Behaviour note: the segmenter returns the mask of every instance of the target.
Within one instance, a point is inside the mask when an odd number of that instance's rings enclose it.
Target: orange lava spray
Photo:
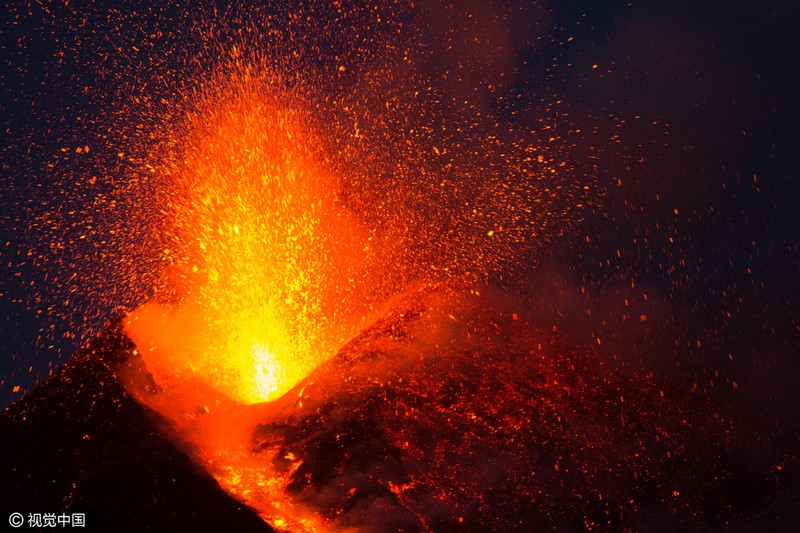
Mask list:
[[[337,178],[329,171],[322,143],[297,98],[280,90],[282,79],[236,62],[232,69],[216,72],[197,92],[195,109],[188,113],[165,160],[152,167],[161,185],[157,194],[168,222],[162,239],[165,270],[157,300],[138,308],[127,320],[127,328],[159,383],[179,387],[181,383],[198,380],[242,404],[273,400],[288,390],[328,356],[348,337],[367,309],[367,277],[374,256],[367,233],[339,202]]]

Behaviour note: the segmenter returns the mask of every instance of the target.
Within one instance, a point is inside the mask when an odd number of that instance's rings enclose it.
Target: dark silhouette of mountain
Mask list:
[[[224,493],[214,478],[193,462],[187,454],[179,450],[159,427],[163,422],[157,414],[139,404],[127,393],[117,374],[122,370],[142,370],[141,360],[118,320],[76,354],[50,378],[0,414],[0,492],[3,496],[2,507],[10,512],[21,510],[58,513],[72,509],[89,511],[89,518],[97,531],[240,531],[267,532],[272,530],[256,513]]]

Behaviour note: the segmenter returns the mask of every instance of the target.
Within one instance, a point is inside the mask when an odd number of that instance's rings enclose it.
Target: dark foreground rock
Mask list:
[[[48,380],[0,414],[0,505],[5,511],[42,512],[68,513],[72,510],[88,510],[96,531],[273,531],[255,513],[223,492],[215,480],[175,446],[160,428],[161,422],[156,414],[146,409],[128,395],[117,376],[122,367],[142,365],[118,321],[74,356]],[[8,518],[6,513],[1,527],[6,527]]]

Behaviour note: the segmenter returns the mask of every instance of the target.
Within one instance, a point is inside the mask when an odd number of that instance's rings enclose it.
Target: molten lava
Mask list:
[[[337,200],[337,180],[327,168],[322,143],[301,108],[279,89],[281,80],[237,66],[234,73],[217,73],[196,96],[196,111],[188,114],[165,160],[151,166],[161,185],[158,199],[167,217],[164,279],[155,300],[132,313],[126,325],[159,383],[175,385],[198,379],[242,404],[276,399],[306,375],[349,337],[367,309],[366,277],[373,258],[367,234]]]

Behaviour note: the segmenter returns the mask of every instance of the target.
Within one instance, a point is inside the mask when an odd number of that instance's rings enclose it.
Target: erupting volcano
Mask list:
[[[71,306],[86,304],[83,329],[64,338],[94,335],[69,361],[0,415],[4,512],[90,510],[90,526],[103,530],[406,531],[672,530],[677,528],[784,527],[798,498],[798,427],[793,406],[765,416],[763,406],[796,398],[794,360],[788,356],[773,396],[759,404],[751,376],[765,345],[783,355],[792,342],[754,344],[730,331],[748,301],[735,284],[716,286],[710,253],[691,240],[711,237],[686,222],[672,183],[654,192],[655,175],[675,173],[668,134],[689,135],[649,110],[638,88],[621,108],[614,61],[603,62],[582,32],[584,14],[564,26],[547,2],[456,6],[398,1],[364,8],[340,1],[324,6],[300,2],[293,6],[225,7],[203,2],[196,12],[178,2],[144,13],[89,8],[74,31],[108,48],[91,65],[98,82],[81,90],[86,99],[104,86],[114,96],[72,122],[74,131],[95,136],[46,164],[61,199],[28,203],[30,246],[16,268],[41,267],[54,302],[42,316],[72,316]],[[707,211],[693,198],[684,209],[706,225],[733,201],[717,192]],[[682,311],[713,308],[698,288],[705,282],[721,304],[701,332]],[[83,30],[97,16],[131,42]],[[762,330],[800,332],[791,312]],[[583,39],[591,53],[568,52]],[[752,346],[748,359],[729,346]],[[749,278],[759,264],[751,261],[742,271]]]
[[[192,108],[175,128],[174,140],[158,151],[163,159],[151,164],[150,199],[165,216],[158,242],[164,243],[162,276],[153,301],[133,310],[124,320],[125,332],[136,345],[148,374],[128,382],[129,393],[173,422],[179,435],[228,491],[260,512],[272,525],[297,530],[344,527],[350,521],[337,519],[342,509],[318,509],[293,494],[287,470],[293,472],[306,460],[298,457],[293,467],[276,467],[296,454],[282,447],[275,457],[255,452],[251,440],[278,415],[282,397],[303,406],[303,392],[322,382],[326,395],[335,398],[348,392],[356,399],[379,391],[346,385],[353,378],[329,360],[361,329],[379,319],[386,320],[387,299],[408,284],[409,268],[392,268],[390,261],[408,261],[416,280],[457,279],[468,294],[500,250],[450,236],[447,247],[457,249],[455,263],[435,255],[416,257],[400,236],[413,226],[393,217],[390,230],[369,229],[342,202],[342,184],[348,176],[337,176],[323,135],[314,129],[308,103],[284,88],[284,79],[271,72],[264,61],[243,61],[234,47],[230,61],[209,75],[191,99]],[[481,213],[496,213],[498,233],[508,216],[501,214],[513,195],[488,202],[495,193],[482,192]],[[417,378],[412,371],[405,379],[423,393],[443,377],[432,374]],[[433,292],[430,310],[440,312],[458,292]],[[427,517],[425,509],[402,510],[419,518],[405,526],[418,530],[436,517]],[[411,479],[374,480],[383,492],[410,483]],[[404,198],[402,215],[410,219],[428,216],[424,209],[415,211]],[[389,381],[378,359],[370,382]],[[366,397],[362,417],[383,421],[386,415],[369,411]],[[381,520],[388,529],[393,520],[409,521],[397,511]],[[499,387],[509,368],[487,377]],[[378,327],[372,325],[352,341],[358,345]],[[417,349],[436,359],[447,359],[429,346]],[[515,213],[518,233],[531,221]],[[350,436],[371,447],[369,434]],[[430,436],[428,442],[445,442],[450,437]],[[484,242],[492,243],[495,229],[483,235]],[[428,309],[424,307],[401,316],[416,316]],[[393,368],[389,372],[403,383],[402,374]],[[440,342],[456,344],[459,334]],[[354,494],[359,487],[336,487]],[[439,273],[418,272],[423,265]],[[354,523],[362,528],[369,524],[361,518]],[[446,367],[437,365],[434,372],[446,373]],[[385,457],[398,453],[394,444]],[[338,369],[321,375],[319,368]],[[475,391],[480,399],[490,391]],[[525,359],[529,354],[508,354]]]

